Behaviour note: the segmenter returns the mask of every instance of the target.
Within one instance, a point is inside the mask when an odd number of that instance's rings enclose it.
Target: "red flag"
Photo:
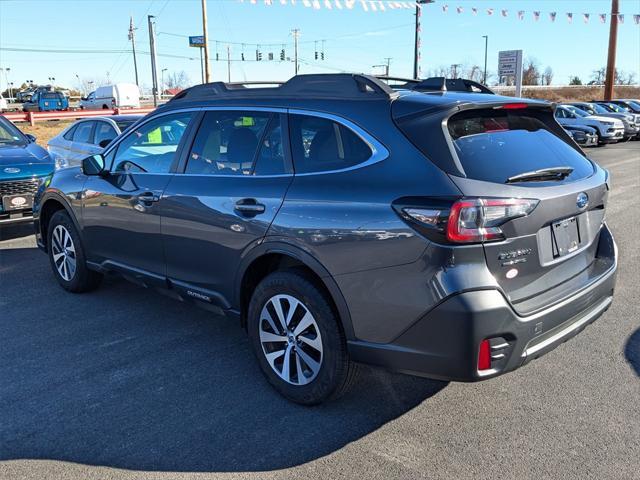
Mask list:
[[[456,9],[458,14],[464,13],[463,12],[463,7],[458,6]]]
[[[507,9],[503,9],[502,8],[501,13],[503,17],[507,17],[508,15],[508,11]]]
[[[525,12],[523,10],[519,10],[517,15],[519,20],[523,20],[524,18],[524,16]]]
[[[607,15],[605,14],[599,14],[600,22],[604,24],[605,22],[606,24],[606,19]]]
[[[633,17],[634,18],[634,22],[636,25],[640,24],[640,14],[634,14]]]
[[[491,15],[492,17],[494,10],[493,8],[489,8],[488,10],[487,8],[487,13],[490,17]]]
[[[448,4],[447,6],[446,4],[442,6],[442,11],[445,13],[449,12],[448,11]]]
[[[472,7],[472,13],[473,15],[477,15],[478,10],[476,9],[478,8]]]
[[[551,22],[555,22],[556,17],[557,13],[558,12],[551,12],[549,13],[549,17],[551,21]]]
[[[583,19],[585,24],[587,24],[589,22],[590,14],[588,13],[583,13]]]
[[[566,13],[566,14],[568,22],[571,23],[572,23],[573,18],[573,14],[569,12]]]
[[[533,13],[534,21],[538,21],[540,17],[540,11],[534,11]]]
[[[617,17],[618,23],[623,24],[624,22],[624,14],[618,14]]]

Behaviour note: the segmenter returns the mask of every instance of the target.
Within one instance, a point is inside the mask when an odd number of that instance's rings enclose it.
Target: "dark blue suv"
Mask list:
[[[377,78],[361,75],[301,75],[273,88],[217,83],[192,87],[137,123],[99,155],[85,159],[81,167],[58,171],[36,202],[35,219],[38,243],[48,253],[56,280],[71,293],[95,289],[104,273],[117,273],[144,286],[171,290],[176,296],[237,318],[247,331],[259,363],[269,382],[288,399],[308,405],[343,393],[361,362],[441,379],[475,382],[510,371],[545,353],[578,332],[604,312],[612,303],[616,268],[616,246],[604,219],[609,186],[607,172],[589,160],[555,120],[551,103],[469,92],[468,83],[441,79],[403,82],[393,88]]]

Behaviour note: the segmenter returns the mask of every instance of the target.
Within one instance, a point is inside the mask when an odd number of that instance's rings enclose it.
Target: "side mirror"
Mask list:
[[[97,155],[93,155],[82,160],[82,170],[85,175],[91,176],[100,175],[104,173],[105,165],[104,157],[98,153]]]
[[[84,96],[80,98],[80,100],[85,101],[87,100],[87,97],[84,97]]]
[[[36,143],[37,138],[34,135],[30,134],[26,134],[26,136],[32,143]]]
[[[100,141],[98,145],[99,145],[100,148],[104,148],[108,146],[114,139],[104,139]]]

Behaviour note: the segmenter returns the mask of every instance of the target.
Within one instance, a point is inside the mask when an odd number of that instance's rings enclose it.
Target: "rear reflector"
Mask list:
[[[491,369],[491,347],[488,339],[484,339],[480,344],[478,359],[478,369],[479,371]]]

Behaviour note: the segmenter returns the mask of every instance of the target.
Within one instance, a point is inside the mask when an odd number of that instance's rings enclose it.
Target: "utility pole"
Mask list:
[[[135,44],[135,36],[134,32],[136,29],[133,24],[133,19],[131,15],[130,20],[130,25],[129,29],[128,38],[132,44],[132,49],[134,66],[135,76],[135,82],[139,87],[139,82],[138,73],[136,53]]]
[[[389,76],[390,72],[390,65],[392,58],[390,57],[385,57],[386,63],[386,67],[385,72],[386,70],[386,76]]]
[[[211,80],[211,74],[209,64],[209,57],[208,34],[207,15],[206,4],[206,0],[201,0],[202,6],[203,37],[204,49],[204,55],[205,77],[205,83],[209,83]]]
[[[155,32],[153,19],[156,18],[152,15],[148,15],[149,42],[150,42],[151,69],[152,73],[152,90],[154,105],[155,108],[158,103],[158,84],[157,71],[156,60],[155,37]]]
[[[201,84],[204,84],[205,82],[204,72],[203,53],[203,47],[199,47],[200,55],[201,76]]]
[[[300,33],[300,29],[296,28],[291,31],[292,35],[294,39],[294,51],[295,75],[299,74],[298,73],[298,40]]]
[[[610,24],[609,41],[607,62],[605,83],[604,96],[604,100],[611,100],[613,97],[613,88],[615,81],[615,62],[616,58],[617,36],[618,24],[619,2],[618,0],[612,0]]]
[[[421,43],[420,38],[421,26],[420,24],[422,5],[432,3],[436,0],[416,0],[415,17],[415,26],[414,49],[413,76],[413,78],[418,79],[420,72],[420,51]]]
[[[227,56],[228,82],[231,83],[231,68],[230,51],[230,47],[231,46],[227,45]]]
[[[484,63],[483,80],[483,84],[486,85],[487,81],[487,62],[488,42],[488,35],[482,35],[485,40],[485,48]]]
[[[452,74],[452,78],[456,79],[457,78],[458,78],[457,74],[458,72],[458,68],[463,65],[461,64],[452,64],[451,66]]]

